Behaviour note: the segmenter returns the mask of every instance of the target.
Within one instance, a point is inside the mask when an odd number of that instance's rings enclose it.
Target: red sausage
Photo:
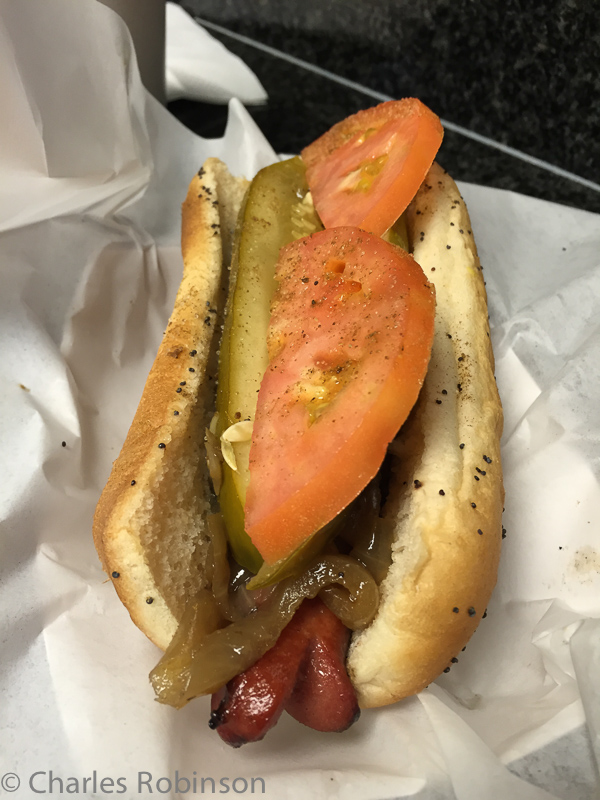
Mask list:
[[[313,635],[309,640],[297,677],[294,689],[285,710],[298,721],[315,730],[326,732],[340,732],[350,727],[360,714],[356,694],[345,668],[345,659],[351,633],[326,606],[319,602],[310,621]]]
[[[320,731],[342,731],[351,725],[359,715],[357,699],[344,666],[350,632],[318,599],[304,601],[290,622],[282,632],[275,646],[250,668],[232,680],[212,697],[210,727],[217,729],[223,741],[235,747],[262,739],[286,709],[299,722]]]

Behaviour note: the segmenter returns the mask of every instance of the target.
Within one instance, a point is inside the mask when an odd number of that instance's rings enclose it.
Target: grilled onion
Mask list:
[[[349,628],[355,629],[366,626],[376,613],[379,599],[377,585],[367,570],[352,557],[340,555],[319,557],[301,576],[282,581],[259,608],[244,619],[207,632],[204,621],[205,597],[191,605],[191,611],[185,615],[171,645],[150,676],[157,698],[161,702],[180,708],[196,696],[211,694],[251,666],[275,644],[281,632],[305,598],[314,598],[326,587],[336,587],[336,594],[323,597],[325,603],[335,604],[335,612]]]

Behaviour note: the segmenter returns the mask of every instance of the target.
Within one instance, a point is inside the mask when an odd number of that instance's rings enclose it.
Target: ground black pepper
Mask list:
[[[165,443],[159,443],[158,447],[160,448],[158,449],[165,449],[166,447]]]
[[[473,502],[471,502],[471,506],[472,508],[476,508],[476,504]]]
[[[133,487],[136,483],[136,480],[134,479],[135,480],[131,480],[131,484]]]
[[[483,455],[483,459],[486,463],[490,464],[492,463],[492,459],[487,456],[488,455]]]
[[[478,534],[482,536],[483,535],[483,531],[480,529],[477,530]]]
[[[457,607],[455,607],[452,609],[453,613],[459,613],[459,608]]]
[[[468,614],[471,618],[472,617],[476,615],[476,611],[473,606],[468,609]]]
[[[113,571],[112,574],[112,578],[114,578],[116,579],[120,577],[120,573],[117,571]]]
[[[420,488],[422,485],[421,481],[417,479],[415,479],[414,482],[414,487],[416,488]]]
[[[465,445],[464,443],[461,443],[459,446],[460,449],[464,449]]]
[[[439,495],[444,496],[445,496],[445,491],[442,489],[439,490]]]
[[[154,598],[150,597],[146,599],[146,603],[148,604],[152,604],[153,603],[153,599]]]
[[[193,357],[197,355],[197,350],[194,350],[190,351],[189,355]]]
[[[180,387],[179,386],[176,390],[176,393],[180,393],[182,392],[182,388]]]

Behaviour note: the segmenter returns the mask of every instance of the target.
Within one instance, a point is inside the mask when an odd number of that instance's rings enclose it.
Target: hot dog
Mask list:
[[[230,347],[231,335],[218,338],[225,316],[234,228],[247,183],[232,178],[222,164],[210,159],[192,182],[183,209],[184,276],[167,329],[130,430],[99,503],[94,522],[94,537],[100,557],[132,619],[166,654],[152,678],[159,699],[179,706],[197,694],[215,692],[211,722],[231,744],[260,738],[285,707],[300,720],[319,728],[312,694],[340,694],[347,636],[330,619],[340,578],[357,605],[366,556],[345,531],[359,519],[390,536],[388,563],[373,584],[379,597],[374,615],[343,621],[354,628],[345,664],[355,694],[347,693],[336,729],[347,727],[360,707],[384,705],[419,691],[450,665],[472,634],[484,612],[495,581],[500,549],[503,495],[499,443],[503,417],[494,378],[484,284],[465,205],[452,179],[435,163],[428,169],[404,217],[413,256],[436,295],[435,329],[427,373],[413,410],[388,449],[382,482],[374,484],[370,472],[363,481],[370,485],[353,501],[337,529],[312,543],[302,559],[278,559],[258,590],[243,597],[250,606],[261,606],[246,617],[239,607],[240,592],[226,592],[234,570],[223,556],[223,520],[214,513],[230,467],[212,450],[212,483],[204,453],[204,437],[223,433],[215,419],[215,384],[219,371],[216,350]],[[245,719],[250,666],[260,679],[280,657],[296,663],[296,682],[273,687],[273,714],[249,731]],[[253,654],[233,664],[232,643],[249,623],[255,625]],[[339,139],[339,130],[306,155],[309,172]],[[315,658],[329,659],[333,689],[316,685]],[[251,544],[229,536],[237,561],[252,562]],[[362,217],[365,227],[389,226],[386,208]],[[356,136],[356,122],[345,123],[341,138]],[[226,528],[232,506],[222,502]],[[298,245],[290,245],[286,258],[294,259]],[[323,182],[323,174],[315,179],[316,197]],[[357,563],[355,575],[341,565]],[[245,280],[234,267],[234,283]],[[265,620],[279,618],[271,630]],[[234,415],[224,430],[238,424]],[[370,243],[359,231],[357,241]],[[323,222],[332,211],[325,205]]]

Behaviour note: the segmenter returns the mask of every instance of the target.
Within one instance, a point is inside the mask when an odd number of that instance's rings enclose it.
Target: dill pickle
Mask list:
[[[255,572],[261,567],[262,559],[244,529],[244,506],[249,477],[250,426],[238,426],[237,432],[231,427],[241,422],[254,420],[259,386],[268,364],[267,339],[271,299],[275,289],[274,273],[280,249],[292,241],[323,229],[308,195],[304,163],[298,157],[268,166],[260,171],[251,183],[240,214],[232,263],[232,274],[220,355],[217,401],[217,434],[241,440],[222,443],[228,461],[223,464],[223,479],[219,497],[221,509],[233,555],[241,565]]]
[[[264,563],[259,570],[248,583],[247,588],[251,591],[269,586],[289,577],[298,577],[319,554],[321,554],[329,542],[338,532],[342,525],[345,515],[344,511],[308,539],[290,555],[271,565]]]
[[[406,213],[403,213],[389,229],[383,234],[382,238],[387,241],[401,248],[407,252],[412,252],[410,245],[406,220]]]

